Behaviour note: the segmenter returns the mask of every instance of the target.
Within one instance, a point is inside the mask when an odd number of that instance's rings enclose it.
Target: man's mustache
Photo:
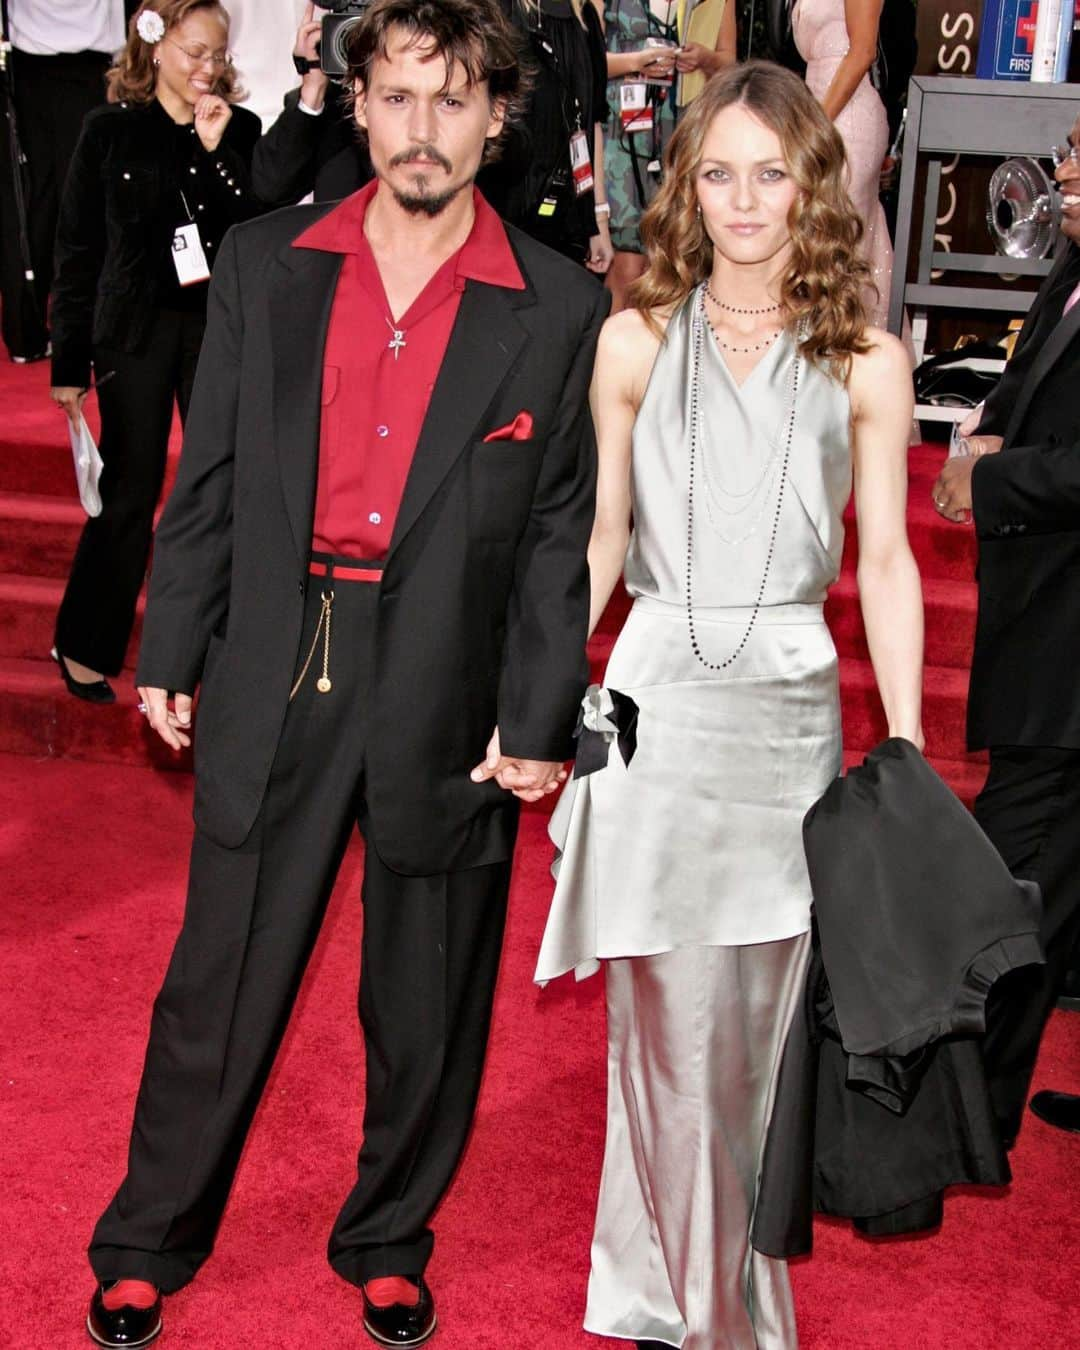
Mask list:
[[[426,144],[412,147],[393,156],[390,161],[390,167],[397,167],[411,163],[419,159],[430,160],[442,167],[448,173],[452,171],[452,163],[432,145]]]

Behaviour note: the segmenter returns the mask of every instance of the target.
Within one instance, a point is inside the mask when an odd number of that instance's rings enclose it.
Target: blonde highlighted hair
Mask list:
[[[785,164],[800,190],[789,218],[792,246],[790,267],[782,279],[780,296],[790,325],[800,329],[802,354],[845,379],[852,355],[867,351],[865,291],[872,285],[870,271],[859,250],[864,228],[845,187],[845,154],[842,139],[803,81],[790,71],[767,61],[751,61],[716,74],[684,114],[666,150],[663,184],[642,217],[641,234],[648,260],[647,270],[630,288],[630,302],[655,327],[652,311],[679,305],[712,271],[714,250],[698,206],[696,184],[705,138],[714,118],[725,108],[738,103],[778,136]]]
[[[155,98],[156,70],[153,57],[154,45],[145,41],[137,31],[138,18],[142,13],[153,12],[160,16],[165,26],[164,41],[191,13],[201,10],[213,10],[221,18],[227,31],[230,23],[228,11],[216,0],[145,0],[129,21],[126,44],[117,55],[106,77],[108,102],[150,103]],[[233,104],[246,96],[231,62],[217,71],[212,92]]]

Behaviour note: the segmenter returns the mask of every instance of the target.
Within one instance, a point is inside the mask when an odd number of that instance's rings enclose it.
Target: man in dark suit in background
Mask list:
[[[970,454],[949,459],[932,491],[937,510],[951,520],[973,519],[979,543],[978,618],[968,705],[968,748],[990,748],[990,768],[974,813],[1016,876],[1038,882],[1042,892],[1045,966],[1007,977],[995,985],[988,1002],[984,1050],[993,1100],[1005,1142],[1015,1140],[1045,1024],[1080,927],[1080,573],[1080,289],[1080,117],[1069,135],[1073,153],[1056,171],[1062,194],[1062,232],[1068,241],[1030,310],[1015,351],[967,441]],[[1080,1128],[1077,1099],[1061,1093],[1039,1093],[1032,1103],[1037,1113],[1065,1128]]]
[[[158,532],[137,680],[153,727],[174,747],[188,742],[192,694],[199,683],[194,842],[185,922],[155,1010],[125,1181],[95,1230],[90,1259],[98,1279],[88,1326],[100,1344],[142,1344],[160,1327],[160,1297],[189,1281],[209,1254],[246,1133],[279,1043],[349,835],[357,822],[366,838],[360,1015],[367,1053],[367,1092],[358,1178],[335,1223],[328,1252],[335,1271],[363,1290],[364,1327],[382,1344],[417,1345],[435,1330],[435,1305],[422,1277],[434,1240],[427,1226],[463,1152],[482,1073],[517,821],[516,796],[534,801],[558,785],[587,678],[588,542],[593,517],[595,444],[586,396],[606,296],[589,274],[500,223],[472,186],[477,169],[519,102],[516,42],[493,0],[375,0],[350,40],[358,116],[378,179],[338,206],[295,207],[233,229],[221,248],[177,483]]]

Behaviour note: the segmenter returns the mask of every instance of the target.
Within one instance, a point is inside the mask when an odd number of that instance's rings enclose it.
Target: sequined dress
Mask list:
[[[888,125],[885,107],[866,74],[834,122],[844,141],[849,165],[849,190],[865,229],[863,248],[878,292],[867,296],[870,323],[882,328],[886,327],[893,262],[893,252],[884,211],[879,198],[879,174],[888,146]],[[805,79],[812,93],[821,101],[850,45],[846,26],[843,0],[797,0],[792,17],[796,45],[807,66]]]

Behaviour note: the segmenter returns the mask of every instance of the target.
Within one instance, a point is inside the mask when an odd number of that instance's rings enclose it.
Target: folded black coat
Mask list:
[[[909,742],[891,738],[830,787],[804,820],[804,841],[814,899],[814,945],[806,992],[785,1048],[766,1146],[752,1238],[755,1249],[779,1257],[810,1251],[812,1210],[850,1217],[870,1235],[916,1231],[940,1220],[944,1186],[960,1183],[1002,1184],[1010,1175],[989,1101],[977,1038],[982,1031],[985,994],[1008,971],[1043,961],[1038,941],[1038,888],[1013,878],[970,814]]]

